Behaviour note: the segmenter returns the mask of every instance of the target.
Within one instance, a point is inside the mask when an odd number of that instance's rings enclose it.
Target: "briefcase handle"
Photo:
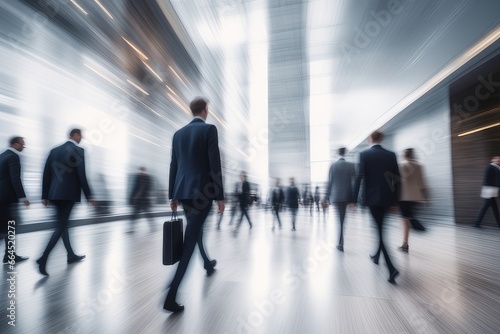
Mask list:
[[[179,218],[177,213],[177,209],[176,211],[172,211],[171,217],[171,221],[177,221]]]

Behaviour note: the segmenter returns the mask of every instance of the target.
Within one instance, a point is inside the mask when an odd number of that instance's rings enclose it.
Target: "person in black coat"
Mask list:
[[[364,189],[363,204],[369,207],[372,216],[376,223],[379,237],[379,244],[377,252],[371,258],[374,263],[378,264],[380,253],[383,253],[389,272],[389,283],[395,283],[395,278],[400,273],[396,270],[391,261],[383,240],[383,225],[385,215],[390,207],[396,208],[399,199],[400,177],[399,167],[395,153],[384,149],[380,144],[384,137],[382,132],[376,131],[370,135],[370,140],[371,148],[360,153],[359,166],[358,174],[356,178],[355,191],[353,199],[357,199],[362,180],[364,183]]]
[[[19,223],[17,211],[18,209],[17,204],[20,200],[28,207],[30,203],[26,196],[21,179],[21,166],[19,154],[24,148],[25,142],[23,137],[15,136],[10,141],[10,147],[0,155],[0,215],[1,219],[0,224],[0,236],[5,235],[5,254],[3,260],[4,264],[10,263],[12,264],[24,261],[29,257],[20,256],[15,253],[16,246],[13,242],[8,240],[9,226],[13,226],[14,232]]]
[[[83,137],[80,129],[72,129],[70,133],[69,140],[65,143],[51,150],[44,167],[42,189],[42,204],[47,207],[50,203],[56,207],[56,227],[42,256],[37,261],[40,273],[47,276],[46,265],[50,253],[61,237],[67,252],[67,263],[70,264],[83,260],[86,255],[77,255],[73,250],[70,242],[68,221],[72,210],[75,203],[81,201],[81,194],[82,190],[90,205],[94,205],[91,192],[86,175],[84,149],[78,145]]]
[[[252,203],[252,198],[250,190],[250,185],[248,181],[247,182],[247,177],[246,173],[242,170],[240,177],[241,182],[237,186],[237,195],[239,203],[239,207],[241,212],[240,218],[237,225],[236,230],[238,230],[242,222],[244,215],[247,219],[249,224],[249,228],[252,229],[252,223],[249,216],[248,211],[249,208]]]
[[[275,186],[272,189],[272,195],[271,201],[273,213],[274,213],[277,220],[280,228],[282,227],[281,221],[279,215],[279,213],[283,204],[285,198],[284,193],[280,185],[280,179],[276,178],[275,182]],[[274,229],[275,225],[275,221],[273,217],[273,223],[272,228]]]
[[[134,225],[138,218],[141,213],[145,213],[150,222],[151,229],[153,229],[152,221],[151,208],[151,192],[153,184],[152,178],[146,171],[146,167],[140,167],[138,173],[134,175],[134,178],[132,188],[129,199],[129,202],[132,206],[132,215],[130,219],[130,229],[128,233],[134,233]]]
[[[295,225],[296,221],[296,217],[299,205],[300,199],[300,193],[296,186],[295,185],[293,176],[289,179],[290,185],[287,190],[286,197],[286,203],[288,208],[290,209],[292,217],[292,231],[295,231],[296,229]]]
[[[343,147],[338,150],[339,159],[331,165],[329,172],[326,200],[335,205],[338,213],[340,225],[339,241],[336,247],[339,251],[344,251],[344,240],[343,236],[344,226],[344,222],[346,214],[346,210],[349,203],[353,202],[353,189],[355,177],[356,177],[354,164],[345,160],[346,149]]]
[[[172,312],[180,312],[184,310],[184,306],[176,303],[176,294],[197,243],[205,263],[204,267],[209,277],[215,270],[216,260],[210,260],[205,253],[203,245],[203,226],[212,206],[212,201],[217,201],[219,214],[224,213],[224,194],[222,172],[217,129],[214,125],[205,123],[209,112],[206,99],[196,98],[190,103],[190,108],[194,117],[191,122],[176,132],[173,137],[169,179],[169,187],[170,207],[173,211],[177,211],[178,203],[182,203],[187,223],[183,248],[183,252],[163,306],[165,310]]]
[[[480,225],[488,208],[491,206],[497,224],[500,228],[500,220],[499,213],[495,197],[498,197],[498,190],[500,187],[500,156],[494,156],[491,161],[491,162],[486,168],[484,172],[483,182],[483,186],[481,196],[483,199],[483,203],[476,217],[473,227],[481,228]]]

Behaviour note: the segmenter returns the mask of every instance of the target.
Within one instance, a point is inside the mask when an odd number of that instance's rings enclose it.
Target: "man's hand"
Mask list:
[[[170,202],[170,206],[171,210],[175,212],[176,210],[177,212],[178,202],[177,200],[173,200],[173,198]]]
[[[24,199],[23,203],[24,203],[25,206],[29,206],[30,204],[29,200],[28,199]]]
[[[224,201],[222,200],[218,201],[217,202],[218,206],[218,210],[217,212],[218,214],[222,214],[224,212],[225,206]]]
[[[42,204],[47,207],[49,203],[50,202],[46,199],[42,199]]]

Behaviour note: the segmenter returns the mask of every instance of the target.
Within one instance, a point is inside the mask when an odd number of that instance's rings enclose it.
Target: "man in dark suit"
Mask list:
[[[359,169],[356,181],[354,199],[357,199],[362,180],[364,180],[364,189],[363,204],[369,207],[371,214],[377,225],[379,237],[379,246],[375,255],[371,256],[373,263],[378,264],[380,253],[382,251],[389,270],[389,283],[395,283],[395,278],[399,273],[392,264],[383,241],[383,227],[384,217],[389,208],[396,205],[399,198],[400,176],[397,160],[395,153],[382,148],[380,144],[383,139],[383,133],[379,131],[375,131],[370,136],[370,141],[372,147],[360,153],[359,165]]]
[[[37,260],[40,273],[47,276],[46,265],[50,253],[61,237],[67,252],[67,262],[68,264],[80,261],[84,259],[86,255],[76,255],[72,249],[69,237],[68,226],[69,218],[74,204],[81,201],[81,194],[82,190],[90,204],[93,205],[91,193],[86,177],[85,164],[84,149],[79,146],[82,136],[80,129],[71,129],[69,140],[65,143],[51,150],[46,162],[43,173],[42,196],[42,204],[47,207],[50,201],[56,208],[56,227],[41,258]]]
[[[238,230],[240,226],[244,216],[247,218],[249,224],[249,228],[252,229],[252,224],[248,213],[248,209],[252,202],[252,199],[250,189],[250,185],[248,181],[247,182],[247,177],[246,172],[242,171],[240,177],[241,182],[237,183],[237,195],[240,209],[241,213],[240,218],[237,225],[236,230]]]
[[[296,217],[299,205],[300,197],[300,193],[296,186],[295,185],[293,176],[289,179],[290,185],[287,190],[286,195],[286,202],[287,206],[291,212],[292,218],[292,231],[296,231],[295,225],[296,221]]]
[[[190,108],[194,117],[192,121],[174,134],[172,142],[172,153],[169,180],[169,196],[171,200],[170,205],[172,211],[176,211],[179,202],[182,204],[187,222],[183,252],[164,304],[164,309],[173,312],[179,312],[184,310],[184,306],[177,303],[176,298],[177,291],[187,268],[196,244],[198,245],[204,259],[207,275],[212,275],[216,260],[209,261],[203,249],[202,231],[204,223],[210,211],[214,199],[218,204],[218,213],[222,214],[224,210],[224,196],[222,178],[222,173],[217,128],[213,125],[205,124],[208,114],[207,100],[200,98],[196,98],[190,104]]]
[[[340,226],[340,235],[337,249],[344,252],[343,245],[343,228],[346,211],[348,204],[353,202],[353,189],[355,178],[355,171],[354,164],[346,161],[344,157],[346,150],[345,148],[339,148],[338,153],[340,157],[336,162],[331,165],[329,172],[329,174],[326,199],[335,204],[339,216]]]
[[[150,222],[151,229],[153,228],[152,221],[151,223],[152,216],[150,211],[151,207],[151,200],[150,196],[152,187],[152,180],[151,176],[147,173],[145,167],[140,167],[138,173],[134,177],[132,188],[129,199],[129,202],[132,206],[133,210],[132,215],[130,219],[131,223],[129,233],[134,233],[134,224],[138,218],[140,213],[145,213]]]
[[[272,209],[278,221],[279,227],[280,229],[282,226],[281,221],[279,215],[279,210],[280,212],[282,206],[285,199],[284,193],[280,185],[280,179],[276,177],[275,184],[275,185],[272,190],[272,197],[271,199]],[[274,218],[272,228],[273,230],[275,226],[274,222]]]
[[[5,254],[3,260],[3,264],[23,262],[29,258],[15,254],[15,245],[9,245],[9,241],[7,237],[8,221],[15,221],[14,227],[19,224],[17,210],[18,210],[17,203],[21,200],[27,207],[31,204],[26,197],[21,180],[21,166],[19,152],[23,151],[25,143],[24,138],[17,136],[10,139],[10,147],[0,155],[0,214],[1,218],[0,227],[0,235],[5,234]]]
[[[488,208],[491,206],[494,217],[499,228],[500,226],[500,220],[499,213],[495,197],[498,197],[498,190],[500,187],[500,156],[494,156],[491,160],[491,162],[484,171],[483,180],[483,185],[481,197],[483,198],[483,203],[476,217],[473,227],[480,228],[480,225]]]

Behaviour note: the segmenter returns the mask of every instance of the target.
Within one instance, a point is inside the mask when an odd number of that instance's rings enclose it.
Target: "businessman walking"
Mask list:
[[[25,142],[23,137],[15,136],[10,141],[10,147],[0,155],[0,215],[1,219],[0,224],[0,235],[5,235],[5,254],[3,260],[3,264],[23,262],[29,258],[15,254],[15,247],[18,246],[8,241],[8,222],[13,220],[15,229],[18,223],[17,204],[20,200],[25,205],[29,207],[30,203],[25,194],[21,179],[21,166],[19,154],[24,148]]]
[[[47,207],[49,202],[55,206],[56,210],[56,227],[41,258],[37,260],[40,273],[47,276],[46,265],[50,253],[61,237],[67,252],[67,262],[68,264],[80,261],[84,259],[86,255],[79,255],[75,254],[71,246],[68,229],[69,229],[68,222],[74,204],[81,201],[81,192],[83,191],[90,204],[95,204],[91,200],[91,192],[86,178],[84,149],[78,145],[83,137],[80,129],[71,129],[69,140],[65,143],[51,150],[46,162],[43,173],[42,196],[42,204]]]
[[[370,140],[371,148],[360,153],[359,168],[356,180],[354,199],[357,199],[361,183],[364,179],[364,205],[369,207],[372,216],[376,223],[379,236],[379,244],[377,252],[371,258],[374,263],[378,264],[380,253],[382,252],[389,270],[389,283],[395,283],[395,277],[400,274],[395,268],[392,263],[383,241],[383,225],[385,215],[390,207],[396,207],[399,198],[400,178],[399,168],[395,153],[384,149],[380,144],[384,138],[383,133],[379,131],[375,131],[370,136]]]
[[[215,260],[209,260],[204,250],[202,236],[203,225],[210,211],[213,199],[217,201],[219,215],[224,212],[224,197],[221,164],[217,128],[213,125],[205,123],[209,112],[206,99],[196,98],[189,105],[194,118],[191,122],[176,132],[173,137],[169,181],[169,190],[170,206],[172,211],[176,211],[179,203],[182,203],[187,222],[183,252],[164,304],[164,309],[171,312],[179,312],[184,310],[184,306],[176,302],[177,292],[197,243],[204,259],[207,275],[212,275],[216,264]]]

